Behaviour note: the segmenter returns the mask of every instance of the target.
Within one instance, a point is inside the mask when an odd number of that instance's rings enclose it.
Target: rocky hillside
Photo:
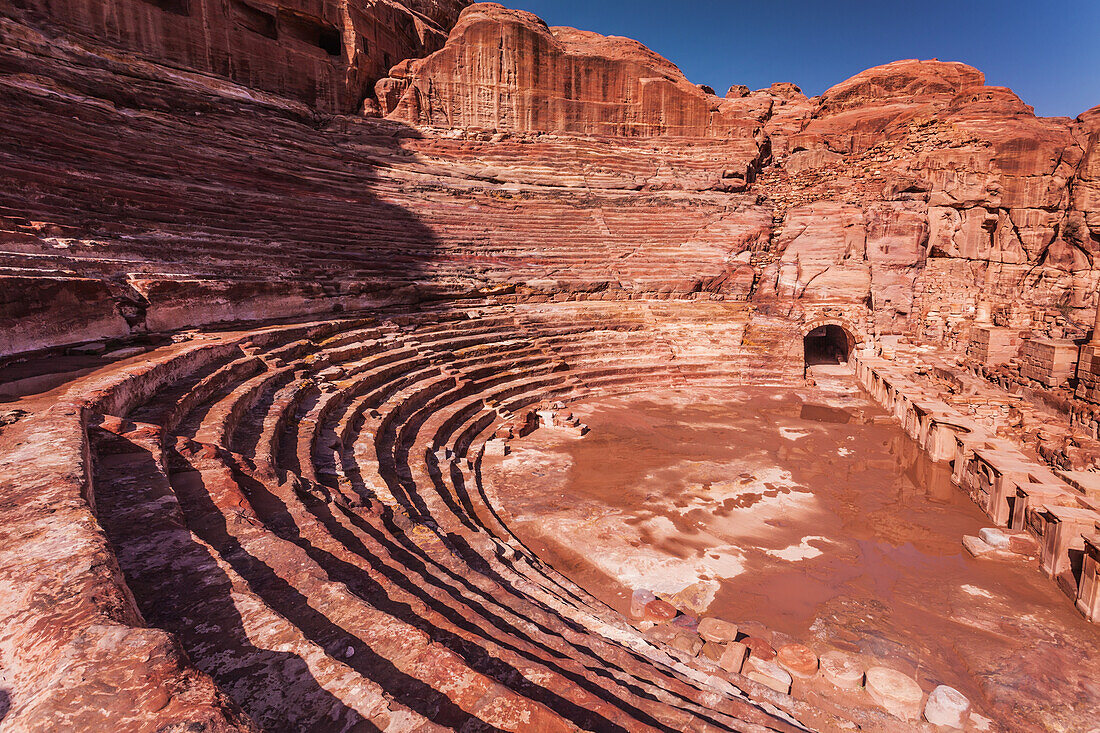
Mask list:
[[[65,285],[36,283],[18,303],[19,323],[83,323],[95,328],[34,328],[22,337],[14,320],[3,350],[9,353],[70,339],[165,328],[179,322],[157,311],[183,307],[193,286],[204,307],[188,311],[199,323],[354,308],[379,288],[407,299],[509,290],[519,297],[635,297],[641,294],[747,300],[798,323],[831,312],[865,335],[908,333],[951,345],[965,339],[968,319],[982,301],[998,323],[1072,336],[1091,326],[1097,281],[1092,264],[1100,239],[1100,110],[1072,120],[1040,118],[1010,90],[985,86],[981,72],[959,63],[907,60],[868,70],[811,99],[787,82],[754,92],[735,84],[722,99],[688,82],[675,66],[634,41],[548,26],[533,15],[484,2],[465,9],[445,45],[442,35],[460,9],[454,4],[323,4],[314,17],[346,29],[335,56],[307,46],[278,18],[304,18],[290,7],[273,8],[275,37],[259,36],[238,18],[231,32],[251,39],[229,55],[186,40],[200,4],[184,13],[132,0],[150,20],[125,30],[122,11],[92,18],[91,6],[31,3],[10,11],[0,26],[4,105],[2,238],[11,277],[82,278],[80,298],[41,296]],[[364,90],[383,74],[376,101]],[[328,116],[363,107],[369,115]],[[394,277],[418,292],[389,287]]]

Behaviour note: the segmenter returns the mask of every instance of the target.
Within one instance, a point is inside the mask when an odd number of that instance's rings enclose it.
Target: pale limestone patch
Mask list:
[[[832,543],[832,540],[823,536],[808,536],[802,539],[800,543],[778,550],[765,550],[766,554],[776,558],[790,562],[794,562],[802,560],[815,558],[824,554],[823,550],[809,543],[816,541],[819,542]]]
[[[787,427],[779,427],[778,431],[783,438],[788,440],[795,441],[810,435],[810,431]]]
[[[993,594],[986,590],[972,585],[967,584],[962,586],[961,585],[961,590],[970,595],[990,599],[994,598]]]
[[[632,525],[625,522],[626,516],[615,510],[597,514],[590,513],[585,519],[561,515],[544,518],[544,532],[560,537],[575,549],[582,549],[586,559],[603,572],[630,588],[644,587],[660,594],[675,594],[692,585],[704,583],[711,600],[719,588],[719,580],[733,578],[745,571],[746,557],[741,549],[729,543],[712,543],[702,555],[678,557],[661,548],[663,543],[677,539],[682,535],[673,522],[665,516],[655,516]]]

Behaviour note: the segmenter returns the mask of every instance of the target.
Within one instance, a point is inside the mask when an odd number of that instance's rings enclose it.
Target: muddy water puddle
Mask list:
[[[604,399],[572,409],[592,430],[581,439],[547,427],[512,443],[512,455],[488,464],[485,473],[492,497],[512,531],[546,562],[625,614],[632,588],[647,588],[668,595],[706,615],[726,618],[748,629],[766,629],[778,643],[797,640],[821,651],[842,648],[915,675],[926,691],[943,682],[971,697],[976,708],[1016,729],[1077,730],[1082,720],[1100,720],[1100,630],[1079,618],[1070,601],[1030,564],[974,560],[962,550],[961,540],[990,522],[950,481],[950,468],[931,463],[913,442],[853,387],[847,392],[754,389],[710,394],[676,392]]]

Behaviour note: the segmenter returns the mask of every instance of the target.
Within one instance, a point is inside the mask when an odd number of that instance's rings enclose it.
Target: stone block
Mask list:
[[[698,632],[705,640],[717,643],[726,643],[736,641],[738,633],[738,625],[724,620],[706,617],[700,620],[698,626]]]
[[[748,654],[748,649],[743,643],[735,642],[726,644],[719,660],[720,666],[728,672],[736,674],[741,672],[746,658]]]
[[[747,647],[751,656],[764,661],[770,661],[774,659],[777,653],[775,649],[766,641],[757,637],[745,637],[740,642]]]
[[[822,654],[819,660],[820,671],[823,679],[839,689],[857,689],[863,686],[864,674],[864,667],[857,657],[840,651],[831,651]]]
[[[939,685],[929,695],[924,710],[925,719],[935,725],[959,729],[963,728],[969,718],[971,705],[968,699],[955,689],[945,685]]]
[[[920,718],[922,711],[923,692],[917,682],[910,677],[896,670],[880,666],[868,668],[866,675],[866,689],[873,700],[890,714],[907,721],[914,721]]]
[[[788,672],[774,662],[756,658],[750,656],[743,668],[743,674],[749,678],[783,694],[789,694],[793,680]]]
[[[1020,374],[1024,377],[1040,383],[1048,387],[1060,386],[1075,376],[1078,360],[1078,346],[1073,341],[1038,338],[1026,338],[1020,350]]]
[[[801,679],[810,679],[818,672],[819,662],[817,655],[809,648],[800,644],[790,644],[779,647],[775,662],[794,677]]]
[[[1004,328],[987,325],[972,325],[970,331],[970,338],[967,348],[967,356],[977,362],[986,366],[994,366],[1004,364],[1017,356],[1021,343],[1018,329]]]
[[[645,606],[645,619],[657,622],[663,622],[672,620],[677,614],[676,608],[666,601],[658,599],[648,602]]]

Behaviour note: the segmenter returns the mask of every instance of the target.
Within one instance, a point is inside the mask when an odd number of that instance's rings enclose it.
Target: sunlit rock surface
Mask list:
[[[964,64],[908,59],[866,71],[811,99],[790,81],[718,96],[636,41],[558,27],[488,2],[118,0],[110,3],[25,0],[0,8],[0,577],[0,725],[9,730],[898,730],[958,718],[967,730],[1088,729],[1096,719],[1100,606],[1100,347],[1095,256],[1100,245],[1100,107],[1072,119],[1036,117],[1024,101]],[[646,409],[666,416],[679,403],[689,415],[654,445]],[[703,453],[666,467],[658,454],[678,445]],[[648,466],[650,485],[613,481]]]

